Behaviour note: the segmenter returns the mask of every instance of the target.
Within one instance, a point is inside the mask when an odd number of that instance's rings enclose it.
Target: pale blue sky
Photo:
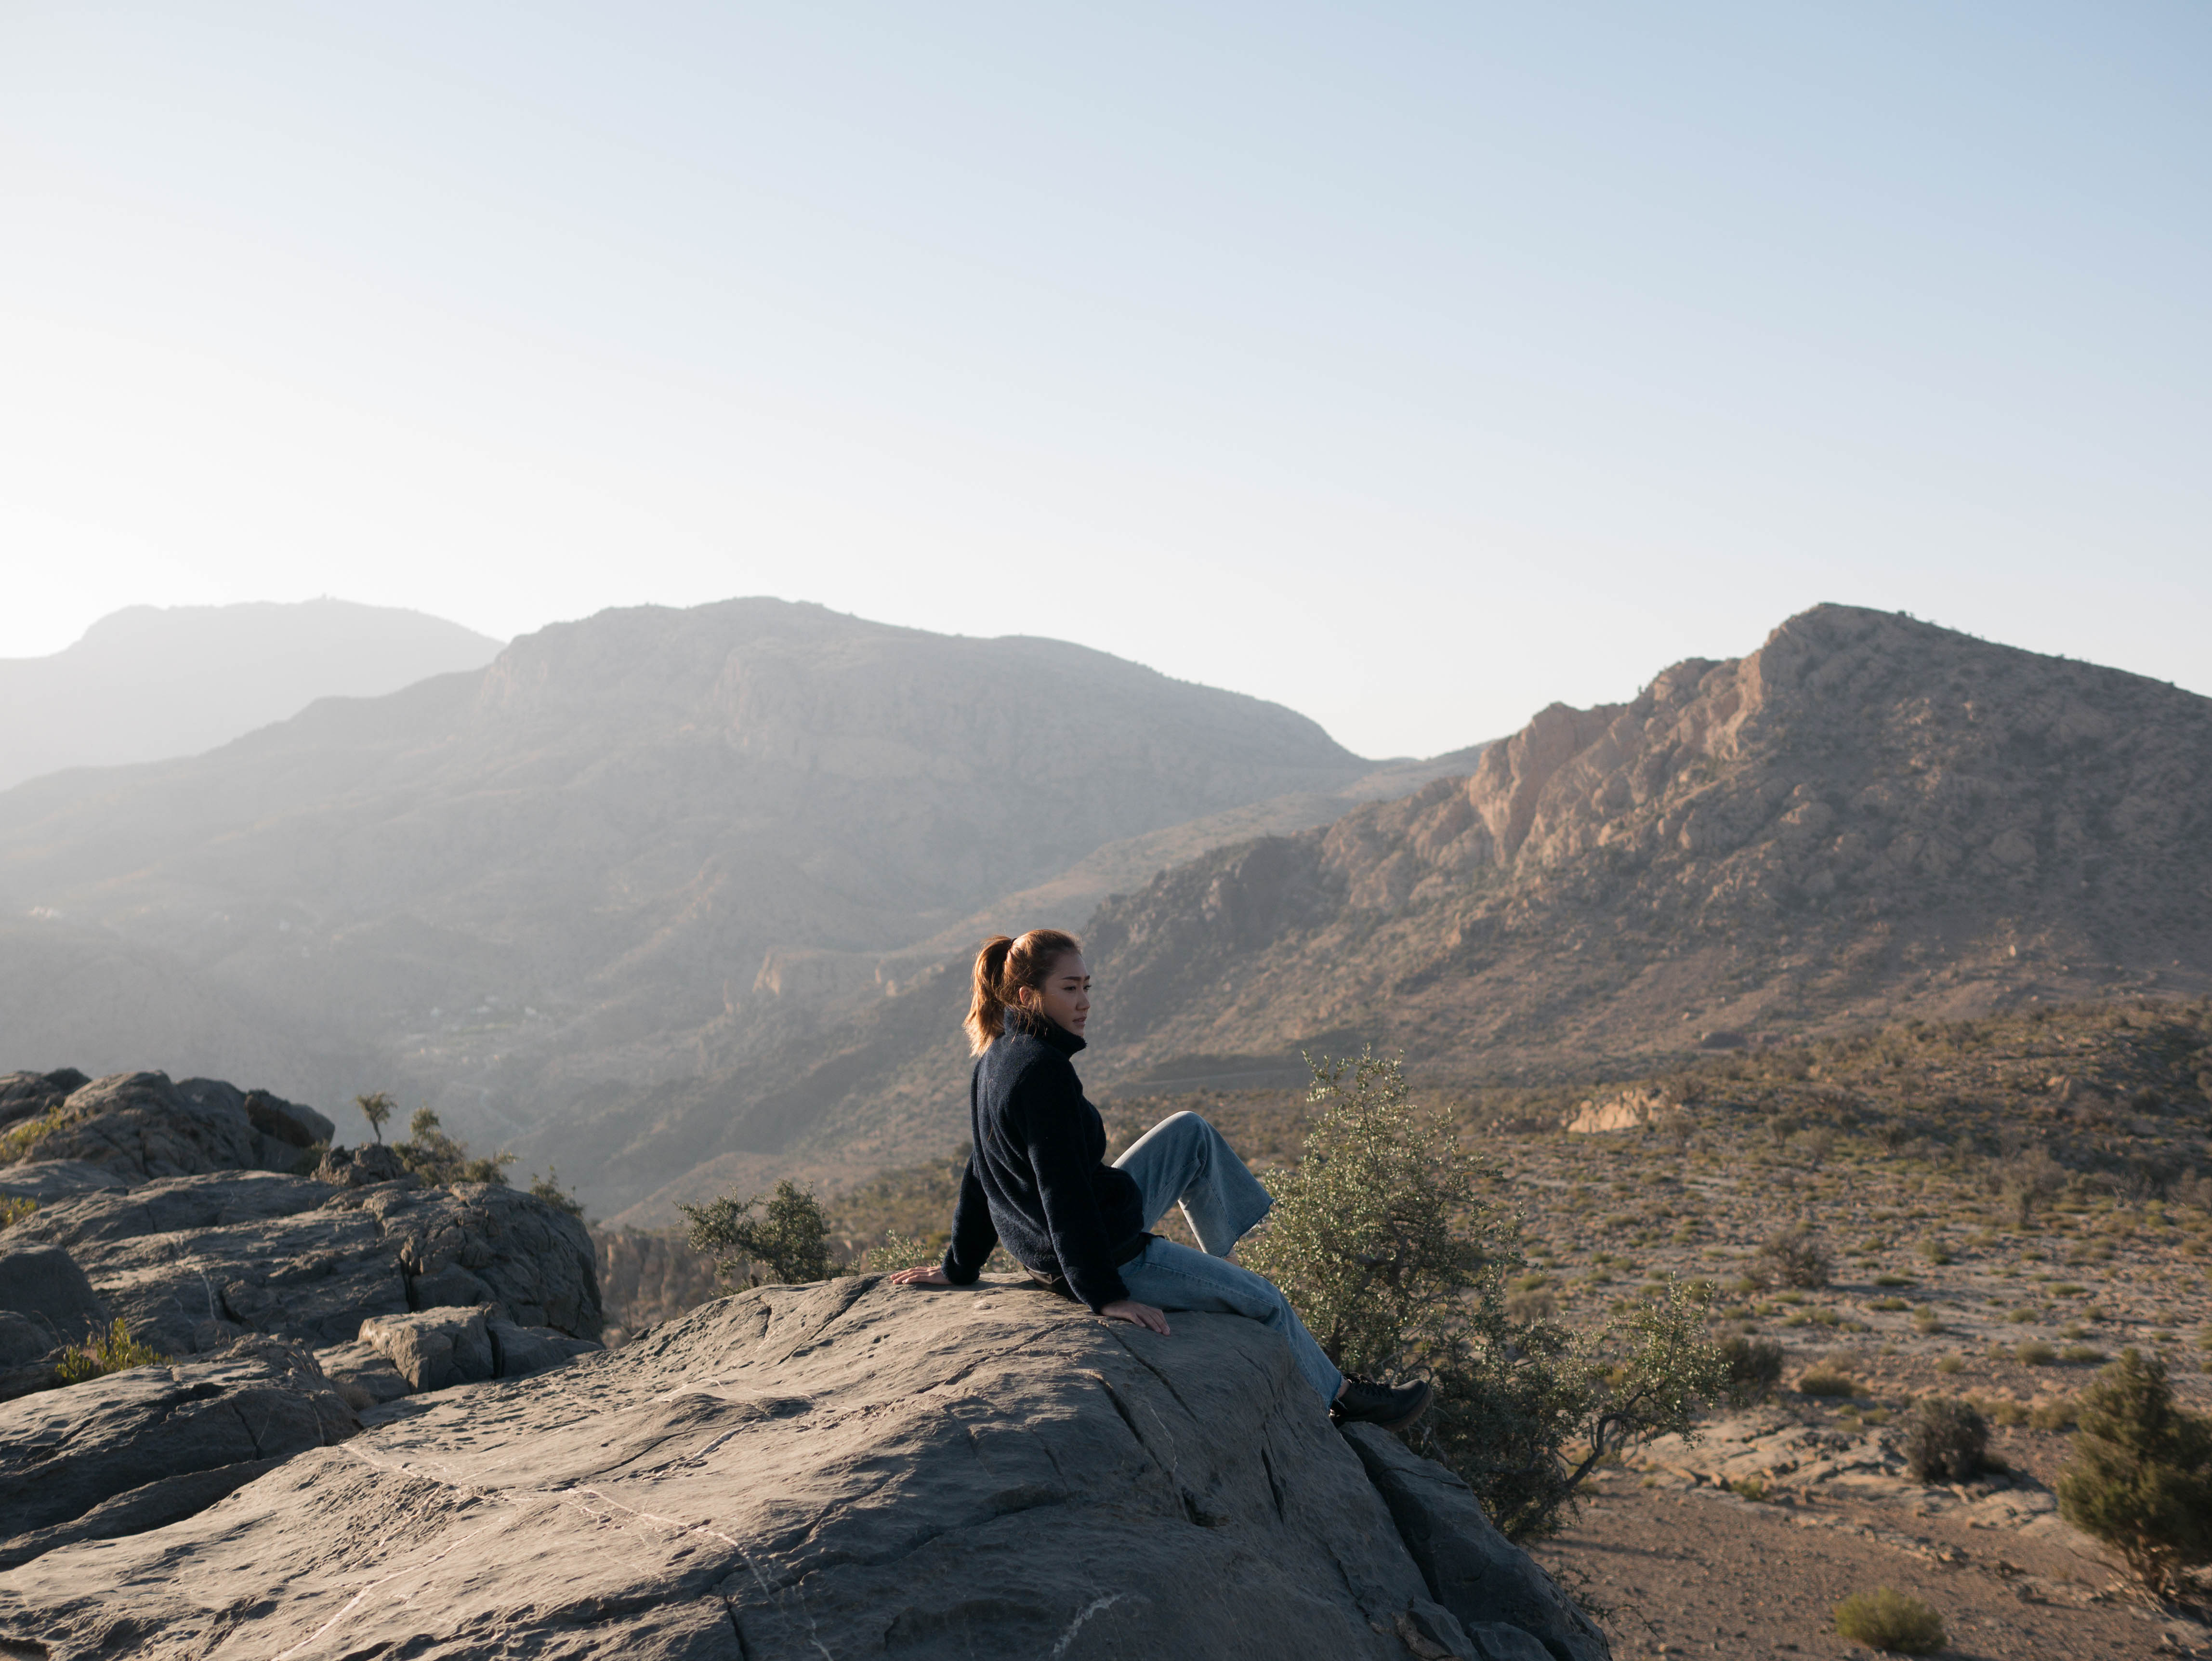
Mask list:
[[[1511,728],[1543,703],[1623,697],[1671,660],[1746,651],[1785,614],[1824,599],[1877,605],[2212,690],[2212,10],[2202,5],[1172,6],[0,4],[0,656],[53,651],[115,605],[336,595],[419,607],[502,636],[615,604],[775,593],[938,630],[1053,634],[1294,705],[1367,754],[1435,751]]]

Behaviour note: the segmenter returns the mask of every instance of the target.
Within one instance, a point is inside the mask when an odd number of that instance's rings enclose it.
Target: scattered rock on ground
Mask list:
[[[356,1188],[396,1181],[409,1184],[417,1181],[391,1147],[379,1143],[360,1147],[332,1147],[324,1154],[314,1173],[318,1180],[340,1187]]]
[[[0,1516],[9,1536],[0,1542],[0,1568],[9,1568],[75,1541],[107,1538],[161,1526],[192,1514],[303,1450],[337,1443],[358,1430],[358,1421],[303,1350],[280,1341],[256,1337],[242,1341],[217,1358],[175,1365],[138,1367],[0,1405]]]
[[[1180,1315],[1170,1339],[1098,1319],[1038,1291],[1004,1283],[928,1294],[858,1276],[808,1287],[766,1287],[708,1305],[633,1342],[543,1376],[398,1402],[355,1440],[304,1451],[210,1511],[139,1539],[52,1551],[0,1579],[0,1636],[70,1653],[127,1629],[140,1651],[199,1651],[216,1642],[258,1653],[473,1652],[778,1658],[1193,1655],[1402,1661],[1407,1652],[1531,1661],[1498,1628],[1507,1610],[1468,1605],[1479,1634],[1433,1596],[1376,1487],[1271,1334],[1233,1316]],[[1459,1561],[1432,1535],[1432,1561]]]

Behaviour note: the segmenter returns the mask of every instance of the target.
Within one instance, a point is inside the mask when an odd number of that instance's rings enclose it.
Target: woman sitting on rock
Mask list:
[[[1299,1369],[1335,1418],[1402,1428],[1428,1407],[1431,1386],[1419,1381],[1394,1388],[1340,1374],[1272,1281],[1227,1261],[1237,1241],[1271,1209],[1271,1196],[1207,1121],[1185,1111],[1161,1122],[1108,1166],[1102,1116],[1085,1098],[1070,1058],[1084,1048],[1091,979],[1077,940],[1060,931],[1042,929],[988,941],[975,961],[973,1002],[965,1024],[977,1059],[971,1082],[972,1152],[961,1185],[951,1243],[940,1265],[905,1269],[889,1277],[898,1285],[935,1287],[975,1283],[995,1244],[1002,1243],[1032,1275],[1097,1313],[1169,1335],[1165,1311],[1229,1312],[1261,1321],[1283,1335]],[[1176,1202],[1204,1250],[1194,1250],[1146,1232]]]

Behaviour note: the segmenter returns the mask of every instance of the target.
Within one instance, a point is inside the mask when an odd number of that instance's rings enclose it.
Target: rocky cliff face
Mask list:
[[[1545,711],[1466,776],[1349,814],[1327,829],[1203,855],[1103,909],[1090,930],[1094,965],[1113,987],[1093,1022],[1097,1043],[1124,1072],[1187,1056],[1280,1056],[1316,1035],[1401,1043],[1423,1062],[1491,1074],[1649,1056],[1715,1032],[1786,1030],[1878,1012],[1959,1014],[2027,998],[2212,986],[2212,702],[2142,678],[1993,645],[1899,617],[1827,605],[1793,618],[1743,660],[1677,664],[1628,705]]]
[[[40,1653],[200,1654],[216,1644],[263,1653],[717,1657],[1087,1657],[1466,1658],[1468,1661],[1603,1661],[1605,1641],[1528,1560],[1491,1531],[1463,1487],[1384,1436],[1336,1433],[1273,1336],[1237,1317],[1179,1316],[1172,1339],[1099,1320],[1040,1291],[1002,1284],[929,1294],[865,1279],[743,1293],[543,1378],[466,1386],[366,1411],[362,1433],[322,1445],[301,1425],[289,1457],[185,1520],[102,1542],[51,1541],[0,1576],[0,1641]],[[21,1425],[21,1404],[0,1409],[0,1484]]]

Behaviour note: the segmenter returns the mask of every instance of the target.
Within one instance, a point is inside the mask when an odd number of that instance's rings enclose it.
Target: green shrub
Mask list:
[[[1952,1397],[1930,1396],[1916,1402],[1903,1435],[1903,1450],[1909,1472],[1921,1482],[1955,1482],[1968,1480],[1981,1468],[1986,1451],[1989,1427],[1986,1419],[1971,1403]]]
[[[2164,1597],[2179,1593],[2191,1571],[2212,1561],[2212,1421],[2177,1408],[2163,1362],[2130,1348],[2082,1392],[2072,1457],[2057,1484],[2060,1513],[2076,1527],[2112,1546],[2149,1591]]]
[[[2059,1360],[2069,1364],[2094,1364],[2105,1362],[2108,1358],[2105,1353],[2091,1346],[2074,1343],[2061,1349]]]
[[[1884,1274],[1875,1277],[1873,1284],[1879,1287],[1887,1288],[1908,1287],[1916,1284],[1910,1277],[1892,1274]]]
[[[0,1196],[0,1229],[4,1229],[31,1216],[39,1209],[39,1201],[29,1197]]]
[[[69,1346],[57,1366],[57,1372],[64,1386],[135,1367],[166,1362],[168,1357],[133,1338],[124,1318],[117,1317],[105,1333],[82,1344]]]
[[[2033,1428],[2047,1431],[2063,1431],[2073,1429],[2078,1421],[2080,1405],[2076,1397],[2062,1396],[2033,1405],[2027,1413],[2026,1422]]]
[[[1963,1370],[1964,1364],[1960,1358],[1955,1355],[1943,1355],[1935,1363],[1937,1372],[1948,1376],[1956,1374]]]
[[[2015,1359],[2024,1366],[2040,1366],[2052,1365],[2057,1359],[2057,1351],[2047,1342],[2040,1340],[2028,1340],[2019,1344],[2014,1352]]]
[[[410,1119],[408,1140],[392,1146],[403,1165],[429,1186],[447,1187],[460,1182],[478,1182],[506,1185],[505,1167],[517,1158],[510,1152],[483,1157],[473,1156],[467,1147],[443,1131],[439,1116],[428,1107],[418,1108]]]
[[[1781,1344],[1771,1339],[1753,1339],[1735,1335],[1723,1340],[1717,1348],[1725,1370],[1727,1392],[1732,1400],[1746,1405],[1765,1399],[1780,1382],[1784,1354]]]
[[[1948,1640],[1943,1624],[1936,1611],[1926,1603],[1887,1587],[1871,1592],[1853,1594],[1837,1603],[1832,1613],[1838,1635],[1887,1652],[1928,1655],[1942,1649]]]
[[[1800,1376],[1796,1387],[1800,1394],[1817,1397],[1850,1397],[1860,1394],[1863,1388],[1853,1377],[1832,1364],[1820,1362]]]
[[[1871,1311],[1881,1312],[1902,1312],[1911,1307],[1905,1299],[1892,1296],[1876,1299],[1869,1301],[1866,1306]]]
[[[1769,1239],[1755,1256],[1750,1274],[1763,1286],[1813,1289],[1829,1286],[1832,1272],[1832,1259],[1809,1227],[1801,1224],[1786,1228]]]
[[[585,1217],[585,1208],[581,1201],[571,1191],[563,1188],[558,1182],[557,1169],[550,1166],[543,1177],[533,1173],[528,1190],[532,1196],[580,1220]]]
[[[886,1232],[884,1242],[863,1252],[863,1263],[866,1272],[891,1272],[900,1269],[937,1263],[942,1259],[943,1248],[893,1230]]]
[[[1328,1357],[1345,1372],[1392,1377],[1426,1374],[1437,1399],[1408,1439],[1466,1479],[1507,1537],[1524,1541],[1553,1534],[1590,1470],[1626,1445],[1669,1432],[1694,1434],[1696,1410],[1725,1390],[1725,1366],[1705,1333],[1710,1292],[1680,1282],[1645,1293],[1604,1327],[1572,1334],[1554,1318],[1509,1306],[1510,1281],[1528,1269],[1518,1216],[1490,1194],[1497,1170],[1463,1148],[1449,1118],[1415,1113],[1399,1065],[1368,1054],[1355,1061],[1313,1059],[1312,1116],[1297,1167],[1267,1174],[1276,1203],[1268,1228],[1246,1247],[1245,1262],[1280,1287]]]
[[[718,1276],[726,1284],[734,1281],[739,1263],[744,1264],[745,1284],[800,1284],[830,1278],[826,1218],[815,1197],[787,1179],[779,1181],[760,1219],[751,1214],[763,1200],[757,1194],[740,1201],[728,1194],[702,1206],[678,1204],[690,1226],[686,1240],[693,1250],[716,1259]]]

